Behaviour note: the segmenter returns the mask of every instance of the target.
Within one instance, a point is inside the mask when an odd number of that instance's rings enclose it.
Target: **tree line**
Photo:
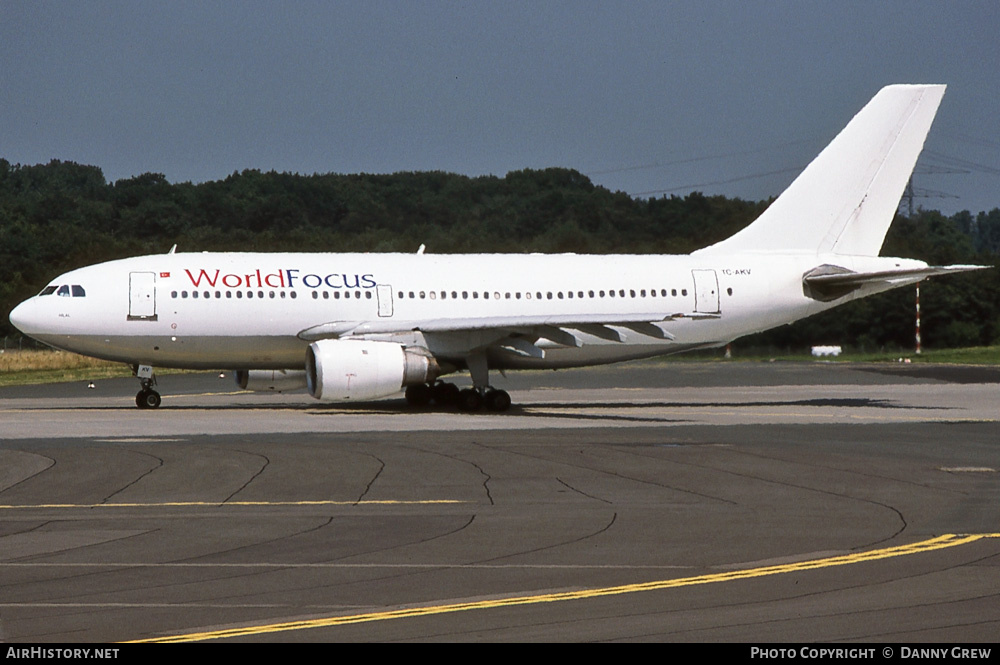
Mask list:
[[[433,253],[479,252],[686,253],[726,238],[756,218],[769,204],[700,194],[639,199],[595,185],[585,175],[568,168],[526,169],[499,176],[472,177],[442,172],[408,172],[389,174],[294,174],[246,170],[214,182],[172,184],[161,174],[149,173],[108,183],[99,167],[56,160],[40,165],[16,165],[0,158],[0,327],[3,335],[17,335],[7,317],[11,308],[66,270],[111,259],[165,252],[176,243],[181,251],[415,251],[423,243]],[[903,289],[860,301],[750,339],[746,343],[796,350],[815,344],[839,344],[867,350],[913,346],[913,290]],[[922,290],[924,342],[930,348],[1000,343],[1000,270],[931,279]],[[950,217],[923,209],[912,217],[898,216],[887,237],[882,254],[923,259],[933,264],[994,262],[1000,250],[1000,208],[974,215],[964,211]]]

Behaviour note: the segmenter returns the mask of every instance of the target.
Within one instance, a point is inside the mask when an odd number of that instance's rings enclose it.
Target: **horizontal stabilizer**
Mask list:
[[[843,297],[866,285],[881,284],[888,288],[918,282],[931,276],[986,269],[991,266],[966,265],[932,266],[863,272],[857,272],[833,265],[822,265],[806,273],[803,277],[803,287],[806,295],[816,300],[827,302]]]

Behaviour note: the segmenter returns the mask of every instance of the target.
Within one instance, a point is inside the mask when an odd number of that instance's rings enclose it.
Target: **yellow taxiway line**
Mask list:
[[[742,570],[616,586],[553,593],[507,597],[460,603],[420,606],[391,610],[270,624],[249,626],[136,640],[130,643],[168,643],[200,641],[352,624],[494,608],[584,599],[731,581],[845,565],[922,553],[967,544],[985,538],[1000,538],[1000,533],[958,535],[947,534],[931,539],[906,545],[785,564],[760,567]]]
[[[467,501],[440,499],[442,500],[362,500],[358,501],[312,500],[288,501],[234,501],[216,502],[196,501],[174,502],[136,503],[67,504],[0,505],[0,510],[49,509],[88,509],[111,508],[146,508],[169,507],[214,507],[218,508],[246,506],[262,507],[283,506],[353,506],[376,505],[416,505],[469,503]]]

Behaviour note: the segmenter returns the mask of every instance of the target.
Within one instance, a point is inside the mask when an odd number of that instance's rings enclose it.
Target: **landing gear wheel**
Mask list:
[[[479,411],[482,407],[484,402],[483,397],[479,391],[474,389],[464,389],[460,391],[458,398],[458,406],[461,410],[470,412]]]
[[[154,409],[159,407],[161,403],[161,396],[155,390],[141,390],[136,396],[136,405],[141,409]]]
[[[433,395],[432,388],[426,384],[414,384],[406,388],[405,397],[410,406],[418,407],[422,407],[429,404]]]
[[[497,389],[489,389],[485,395],[485,403],[488,410],[495,412],[505,412],[511,407],[511,399],[509,395],[506,391]]]
[[[431,386],[431,392],[434,403],[442,406],[454,404],[459,400],[460,390],[455,384],[440,381]]]

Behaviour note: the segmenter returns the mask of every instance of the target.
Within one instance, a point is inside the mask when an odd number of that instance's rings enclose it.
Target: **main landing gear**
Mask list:
[[[454,406],[463,411],[470,412],[476,412],[484,409],[495,412],[505,412],[511,407],[511,398],[506,391],[489,387],[484,389],[476,388],[461,389],[453,384],[439,381],[432,384],[418,384],[407,387],[405,394],[407,402],[413,407],[423,407],[433,404],[439,406]]]
[[[158,408],[161,403],[161,395],[152,388],[157,384],[151,366],[145,365],[133,366],[133,371],[136,377],[140,380],[141,388],[137,394],[135,400],[137,407],[141,409],[151,409]]]
[[[476,353],[466,359],[473,381],[473,388],[460,389],[453,384],[440,381],[429,384],[420,384],[409,386],[406,390],[405,395],[408,403],[413,406],[425,406],[433,402],[436,406],[455,405],[460,411],[475,412],[485,409],[494,412],[506,412],[511,406],[511,398],[506,391],[489,386],[486,356],[482,353]]]

